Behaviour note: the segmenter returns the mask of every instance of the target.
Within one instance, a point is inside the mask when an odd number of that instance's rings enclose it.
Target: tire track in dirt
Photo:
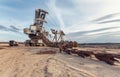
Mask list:
[[[46,76],[44,77],[98,77],[96,76],[95,75],[88,72],[84,70],[78,69],[72,66],[68,65],[62,61],[55,58],[49,58],[47,64],[45,68],[46,70],[45,69],[46,73]],[[52,67],[53,66],[55,67]]]

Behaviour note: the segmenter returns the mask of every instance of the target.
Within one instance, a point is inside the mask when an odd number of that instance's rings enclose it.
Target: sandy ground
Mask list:
[[[7,47],[3,48],[5,49],[0,49],[0,77],[120,77],[119,75],[120,71],[120,67],[118,66],[112,66],[100,61],[88,59],[84,59],[80,57],[72,55],[68,55],[64,53],[60,54],[61,53],[53,54],[37,54],[33,51],[39,51],[42,49],[40,48],[21,47],[12,47],[14,48]]]

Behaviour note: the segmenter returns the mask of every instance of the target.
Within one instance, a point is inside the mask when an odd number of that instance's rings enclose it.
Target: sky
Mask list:
[[[120,0],[0,0],[0,41],[6,41],[13,40],[20,41],[24,41],[28,39],[28,36],[23,33],[23,29],[27,27],[29,27],[29,25],[33,24],[34,20],[34,11],[39,8],[43,9],[49,12],[49,13],[46,18],[47,23],[44,24],[44,26],[48,32],[52,28],[58,30],[62,30],[65,32],[66,36],[65,35],[65,40],[69,40],[76,41],[80,43],[104,43],[108,42],[113,43],[120,43]]]

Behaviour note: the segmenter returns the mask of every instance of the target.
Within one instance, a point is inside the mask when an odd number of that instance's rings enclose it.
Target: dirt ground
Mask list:
[[[0,52],[0,77],[120,77],[119,75],[120,71],[120,67],[118,66],[112,66],[100,61],[87,59],[84,59],[80,57],[72,55],[68,55],[64,53],[60,54],[61,53],[53,54],[36,54],[36,52],[41,50],[41,48],[22,47],[1,47]],[[57,51],[56,48],[55,50]],[[47,48],[46,49],[47,51]]]

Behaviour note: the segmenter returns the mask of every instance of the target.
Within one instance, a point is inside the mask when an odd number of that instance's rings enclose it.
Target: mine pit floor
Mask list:
[[[120,77],[119,75],[120,71],[120,66],[112,66],[105,63],[101,61],[90,59],[88,58],[84,59],[78,56],[74,55],[69,55],[65,53],[59,53],[59,52],[55,54],[35,54],[39,51],[46,50],[51,50],[49,47],[48,49],[42,48],[43,49],[36,47],[7,47],[5,48],[0,50],[0,77]],[[51,49],[57,51],[59,51],[56,49]]]

